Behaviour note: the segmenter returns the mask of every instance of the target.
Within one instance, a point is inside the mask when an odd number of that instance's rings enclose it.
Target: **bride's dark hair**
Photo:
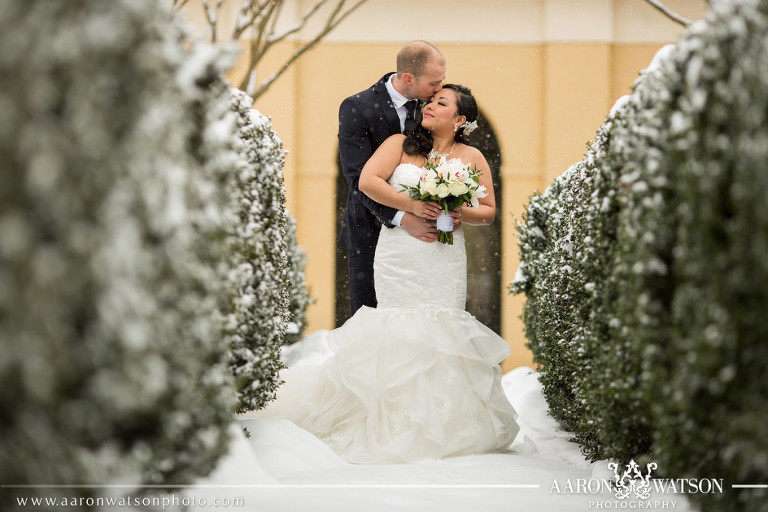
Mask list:
[[[419,124],[415,125],[413,129],[406,133],[406,138],[403,142],[403,149],[406,154],[413,155],[419,154],[427,159],[433,147],[433,141],[431,133]],[[472,122],[477,120],[478,112],[477,104],[469,88],[456,84],[445,84],[442,89],[452,89],[456,94],[457,115],[462,115],[466,117],[466,122]],[[454,136],[454,141],[466,144],[468,139],[464,133],[464,129],[459,129]]]

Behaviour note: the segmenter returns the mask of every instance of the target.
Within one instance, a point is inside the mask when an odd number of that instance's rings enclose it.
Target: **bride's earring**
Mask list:
[[[458,126],[454,126],[454,130],[453,130],[455,134],[457,132],[459,127]]]

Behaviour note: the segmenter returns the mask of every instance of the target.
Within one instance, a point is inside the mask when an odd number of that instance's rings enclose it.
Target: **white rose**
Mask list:
[[[438,190],[437,181],[435,178],[428,178],[421,182],[420,190],[422,193],[427,193],[434,196],[438,194]]]
[[[443,184],[438,185],[436,194],[440,199],[447,197],[450,193],[448,185],[445,184],[445,183],[441,183]]]
[[[456,197],[460,196],[468,191],[468,187],[464,183],[458,182],[452,182],[449,187],[450,193],[451,195]]]

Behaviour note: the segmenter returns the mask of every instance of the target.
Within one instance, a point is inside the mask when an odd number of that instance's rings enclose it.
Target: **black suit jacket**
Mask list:
[[[389,73],[368,89],[345,99],[339,108],[339,150],[342,169],[349,185],[345,212],[339,237],[339,243],[355,251],[373,254],[377,242],[381,223],[392,229],[391,222],[397,211],[374,201],[359,190],[359,180],[362,168],[382,142],[392,135],[400,132],[400,121],[385,84],[393,73]]]

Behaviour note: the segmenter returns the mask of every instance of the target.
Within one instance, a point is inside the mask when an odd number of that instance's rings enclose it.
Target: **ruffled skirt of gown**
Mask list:
[[[375,258],[375,283],[379,303],[377,308],[363,307],[341,327],[329,333],[327,339],[334,355],[320,366],[291,368],[281,373],[285,383],[278,391],[278,399],[260,413],[261,417],[285,417],[317,436],[347,461],[355,463],[394,463],[484,452],[507,447],[519,431],[514,410],[502,390],[500,362],[510,353],[507,343],[463,309],[466,295],[466,260],[463,235],[460,230],[454,233],[454,246],[422,242],[409,236],[402,228],[382,228]]]

